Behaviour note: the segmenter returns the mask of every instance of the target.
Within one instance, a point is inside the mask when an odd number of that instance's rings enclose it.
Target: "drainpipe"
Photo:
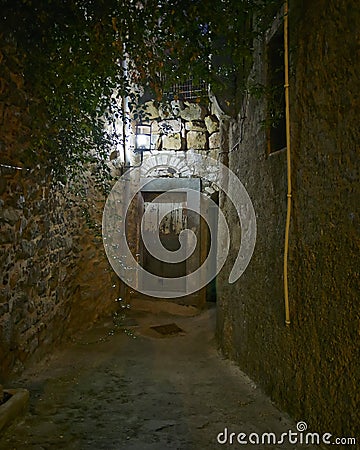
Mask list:
[[[290,137],[290,119],[289,96],[289,56],[288,43],[289,39],[288,32],[288,1],[286,0],[284,4],[284,56],[285,78],[285,85],[284,83],[285,95],[286,121],[286,136],[287,158],[287,208],[285,232],[284,259],[284,289],[285,311],[285,323],[288,328],[290,325],[289,293],[288,286],[288,261],[289,239],[289,234],[291,214],[292,184],[291,186],[291,160]]]

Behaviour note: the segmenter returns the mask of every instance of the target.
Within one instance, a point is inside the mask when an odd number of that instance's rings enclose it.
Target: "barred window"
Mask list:
[[[192,79],[188,79],[185,83],[174,84],[169,92],[169,95],[177,99],[184,100],[189,100],[187,101],[195,100],[198,98],[206,96],[208,92],[208,86],[206,82],[201,82],[197,84],[194,84]]]

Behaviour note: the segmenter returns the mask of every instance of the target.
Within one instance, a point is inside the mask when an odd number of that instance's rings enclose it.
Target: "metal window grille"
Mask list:
[[[208,86],[206,82],[201,82],[198,84],[193,84],[193,80],[189,79],[185,83],[173,85],[169,93],[174,97],[177,97],[182,100],[194,100],[198,98],[206,95],[208,91]]]

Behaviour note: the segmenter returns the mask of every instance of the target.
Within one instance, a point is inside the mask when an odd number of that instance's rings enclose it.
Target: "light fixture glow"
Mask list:
[[[137,124],[136,126],[135,147],[135,152],[138,152],[151,151],[151,125],[149,124]]]

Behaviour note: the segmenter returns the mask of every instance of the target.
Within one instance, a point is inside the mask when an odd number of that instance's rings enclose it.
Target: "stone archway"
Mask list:
[[[145,159],[142,165],[141,170],[141,177],[145,178],[172,177],[176,177],[187,178],[193,175],[194,171],[189,168],[185,161],[184,155],[182,158],[174,152],[163,152],[156,154],[150,159]]]

